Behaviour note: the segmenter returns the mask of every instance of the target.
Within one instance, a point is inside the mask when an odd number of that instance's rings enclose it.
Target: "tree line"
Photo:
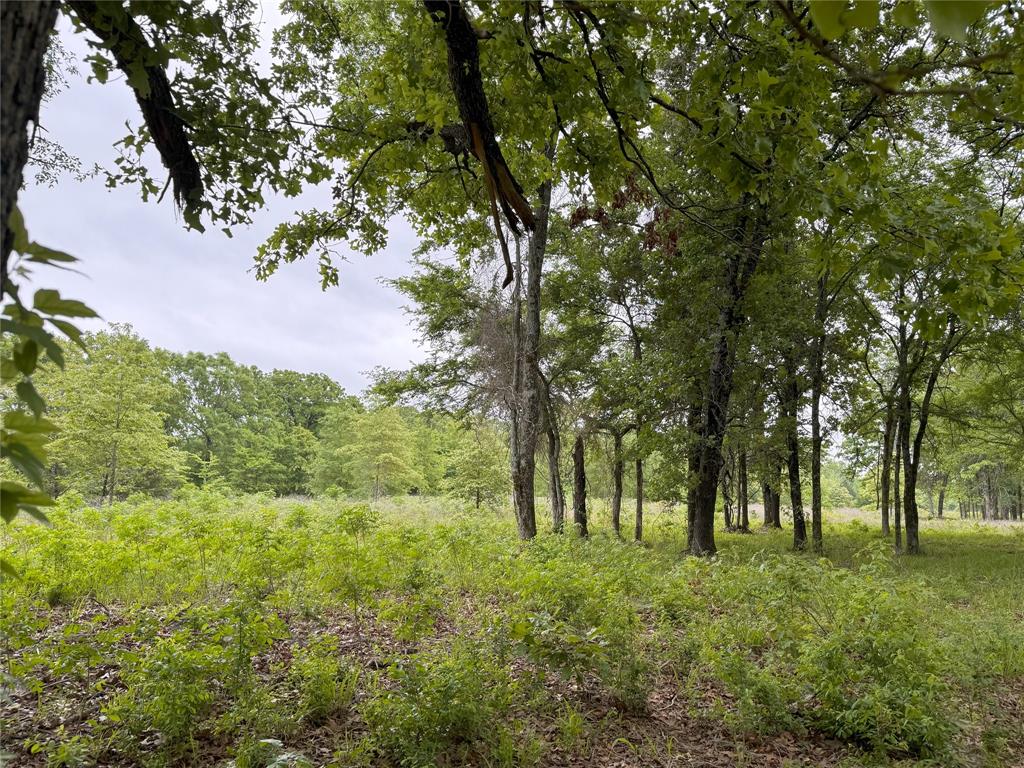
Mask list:
[[[507,497],[507,462],[500,427],[482,421],[464,422],[407,408],[370,407],[324,374],[277,370],[269,372],[235,362],[227,354],[177,353],[153,347],[124,324],[84,337],[87,354],[68,344],[63,369],[50,364],[36,375],[36,385],[47,400],[49,415],[59,430],[48,446],[47,488],[54,497],[72,489],[100,504],[111,503],[135,493],[165,495],[184,483],[213,486],[240,493],[267,493],[279,496],[314,493],[375,499],[392,494],[450,495],[489,509]],[[11,476],[11,465],[5,461],[4,476]],[[5,388],[5,400],[14,394]]]

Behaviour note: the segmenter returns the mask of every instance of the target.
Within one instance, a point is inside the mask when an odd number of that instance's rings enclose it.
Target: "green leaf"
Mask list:
[[[86,349],[81,330],[76,326],[70,322],[65,320],[54,318],[48,318],[49,322],[61,331],[73,342],[82,349]]]
[[[18,369],[23,375],[28,376],[35,370],[37,362],[39,350],[39,345],[34,341],[30,339],[25,341],[16,347],[13,352],[13,359]]]
[[[35,484],[41,487],[44,482],[44,465],[35,451],[23,441],[9,441],[4,447],[4,455],[18,471]]]
[[[65,252],[49,248],[37,243],[33,242],[28,244],[25,253],[29,255],[29,260],[38,263],[72,263],[77,261],[77,258]]]
[[[23,217],[16,205],[11,212],[8,222],[8,227],[12,233],[13,237],[13,250],[20,253],[25,253],[30,244]]]
[[[53,500],[46,494],[40,491],[31,489],[19,483],[10,481],[2,481],[0,485],[0,516],[6,522],[11,522],[17,515],[22,510],[36,519],[48,524],[46,516],[35,507],[42,506],[53,506]]]
[[[912,29],[918,27],[921,22],[917,1],[913,0],[900,0],[894,9],[892,17],[894,22],[898,25]]]
[[[826,39],[835,39],[841,37],[846,28],[841,18],[847,6],[846,0],[809,0],[810,13],[814,24]]]
[[[20,577],[18,572],[6,559],[0,558],[0,572],[5,578],[7,577],[19,579]]]
[[[878,0],[855,0],[853,8],[845,17],[849,28],[870,28],[878,25],[880,13],[880,4]]]
[[[45,402],[36,390],[33,384],[27,380],[23,380],[16,385],[16,392],[18,396],[32,411],[37,416],[41,415],[45,408]]]
[[[938,33],[957,40],[965,40],[967,28],[983,16],[990,4],[989,0],[925,0],[925,5],[928,12],[931,25]]]
[[[37,311],[51,315],[60,315],[70,317],[99,317],[94,311],[82,302],[75,300],[61,298],[59,291],[52,289],[40,289],[35,293],[34,302],[34,307]]]

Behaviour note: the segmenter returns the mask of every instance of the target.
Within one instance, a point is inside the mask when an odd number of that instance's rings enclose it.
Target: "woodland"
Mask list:
[[[1018,0],[830,0],[609,2],[605,0],[282,0],[270,27],[255,0],[41,0],[0,2],[3,377],[0,761],[11,766],[976,766],[1024,766],[1024,8]],[[108,88],[130,89],[138,106],[100,175],[110,187],[129,187],[192,230],[247,231],[273,198],[329,189],[331,203],[278,222],[251,262],[259,281],[311,259],[326,292],[345,280],[345,256],[382,252],[399,217],[417,234],[409,273],[394,280],[425,353],[420,364],[373,370],[371,387],[355,395],[324,374],[255,367],[225,354],[159,348],[122,321],[99,329],[96,308],[44,286],[55,268],[89,271],[88,261],[36,241],[16,202],[25,184],[73,185],[85,176],[80,162],[39,130],[41,107],[74,67]],[[82,35],[92,53],[78,62],[60,35]]]

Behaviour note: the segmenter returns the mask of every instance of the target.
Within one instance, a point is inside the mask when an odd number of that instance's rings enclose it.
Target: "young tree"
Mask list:
[[[51,445],[55,481],[59,487],[71,487],[109,502],[135,491],[161,492],[174,487],[181,480],[182,454],[172,447],[164,428],[164,414],[156,409],[166,400],[170,387],[156,356],[147,343],[125,325],[112,325],[109,330],[92,335],[87,339],[88,355],[70,352],[64,371],[52,371],[43,385],[61,431]]]

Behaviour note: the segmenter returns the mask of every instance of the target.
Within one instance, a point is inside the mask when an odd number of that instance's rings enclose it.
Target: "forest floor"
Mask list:
[[[978,524],[956,520],[923,522],[924,555],[894,557],[867,514],[848,509],[828,516],[825,558],[790,552],[790,529],[718,534],[720,555],[714,562],[681,557],[685,515],[681,509],[651,509],[645,546],[617,541],[603,525],[607,512],[596,502],[591,540],[547,534],[521,545],[509,515],[455,509],[447,500],[410,499],[369,507],[338,501],[273,500],[195,492],[170,501],[139,499],[99,510],[66,503],[54,511],[52,528],[20,524],[5,532],[4,553],[22,572],[3,586],[2,640],[10,687],[0,706],[5,766],[145,765],[253,766],[839,766],[884,765],[1024,766],[1024,526]]]

